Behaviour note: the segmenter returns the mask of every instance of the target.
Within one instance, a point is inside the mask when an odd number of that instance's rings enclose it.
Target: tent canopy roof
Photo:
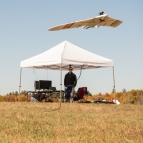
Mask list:
[[[26,68],[31,68],[46,69],[59,70],[60,68],[60,66],[62,66],[62,70],[68,70],[70,64],[74,69],[75,70],[81,69],[87,69],[98,68],[109,67],[113,66],[113,60],[108,59],[90,52],[83,49],[67,41],[65,41],[46,51],[45,52],[30,58],[23,61],[22,60],[20,66]]]

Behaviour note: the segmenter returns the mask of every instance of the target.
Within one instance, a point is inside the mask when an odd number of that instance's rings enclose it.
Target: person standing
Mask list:
[[[74,97],[73,96],[74,89],[76,86],[77,82],[77,78],[75,74],[73,73],[73,69],[70,65],[69,70],[69,71],[65,76],[64,80],[64,84],[66,91],[65,95],[66,101],[66,102],[70,102],[70,99]],[[71,95],[72,93],[72,97]]]

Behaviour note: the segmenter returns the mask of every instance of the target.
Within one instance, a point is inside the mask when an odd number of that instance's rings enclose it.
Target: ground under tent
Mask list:
[[[43,53],[40,54],[20,62],[20,76],[19,95],[21,91],[21,84],[22,68],[42,69],[59,70],[60,70],[60,91],[61,89],[60,95],[61,97],[62,91],[62,71],[64,70],[68,70],[70,64],[74,69],[75,70],[83,70],[99,68],[103,68],[112,67],[113,71],[113,83],[114,99],[115,97],[115,84],[114,71],[114,67],[113,60],[108,59],[90,52],[79,47],[67,41],[65,41],[48,50]]]

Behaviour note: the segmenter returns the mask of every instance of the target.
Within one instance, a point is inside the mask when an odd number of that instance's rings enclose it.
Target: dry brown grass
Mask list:
[[[24,102],[22,103],[16,102],[17,103],[0,102],[0,142],[5,143],[143,143],[143,106],[139,105],[112,105],[102,104],[88,103],[90,104],[82,103],[74,103],[70,104],[66,103],[63,103],[61,109],[53,112],[45,112],[49,110],[57,108],[60,105],[57,103],[28,103]]]

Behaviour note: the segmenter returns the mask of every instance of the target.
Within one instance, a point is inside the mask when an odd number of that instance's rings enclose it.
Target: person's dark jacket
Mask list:
[[[33,94],[32,97],[33,97],[39,101],[39,102],[43,102],[41,101],[46,98],[46,95],[44,94]]]
[[[75,87],[77,83],[77,79],[75,74],[73,73],[69,73],[69,72],[65,75],[64,82],[64,86],[67,87],[69,85],[73,85]]]

